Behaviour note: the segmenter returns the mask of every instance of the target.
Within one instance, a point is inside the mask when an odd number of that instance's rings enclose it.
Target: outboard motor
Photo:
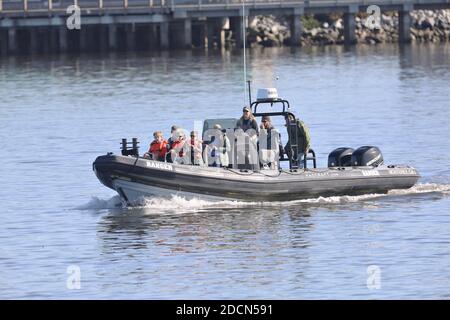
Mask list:
[[[372,146],[364,146],[355,150],[352,155],[351,160],[351,166],[371,166],[376,167],[380,165],[384,162],[382,154],[378,147]]]
[[[351,166],[351,159],[354,149],[346,147],[342,147],[334,150],[329,154],[328,159],[328,167],[342,167]]]

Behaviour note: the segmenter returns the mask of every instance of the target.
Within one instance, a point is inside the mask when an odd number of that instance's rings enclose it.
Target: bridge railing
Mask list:
[[[17,12],[24,11],[22,12],[35,11],[58,11],[65,10],[72,5],[77,5],[82,9],[109,9],[116,8],[114,9],[143,8],[152,8],[171,7],[171,2],[177,0],[0,0],[0,12],[8,12],[12,11]]]
[[[196,8],[231,7],[235,8],[242,5],[242,0],[0,0],[0,12],[16,12],[39,11],[65,11],[69,6],[74,4],[79,6],[82,10],[89,9],[94,9],[98,10],[107,9],[121,9],[146,8]],[[245,0],[247,8],[280,5],[278,6],[286,6],[295,4],[307,7],[314,7],[327,6],[329,7],[355,4],[356,5],[369,5],[373,4],[380,5],[388,5],[410,3],[430,4],[449,3],[450,0]]]

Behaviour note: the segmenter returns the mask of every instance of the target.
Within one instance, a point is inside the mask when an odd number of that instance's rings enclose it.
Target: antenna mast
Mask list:
[[[246,23],[245,0],[242,0],[242,22],[243,28],[242,26],[243,50],[243,56],[244,62],[243,60],[244,68],[244,105],[245,107],[245,102],[247,98],[247,81],[246,62]]]

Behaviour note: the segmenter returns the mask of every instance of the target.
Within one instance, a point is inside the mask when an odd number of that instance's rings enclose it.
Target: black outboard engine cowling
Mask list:
[[[351,162],[352,166],[370,166],[377,167],[384,162],[382,154],[378,147],[372,146],[364,146],[359,148],[354,151],[351,158]]]
[[[334,150],[329,154],[328,159],[328,167],[343,167],[350,166],[352,165],[351,160],[352,154],[354,150],[354,149],[347,147],[341,147]]]

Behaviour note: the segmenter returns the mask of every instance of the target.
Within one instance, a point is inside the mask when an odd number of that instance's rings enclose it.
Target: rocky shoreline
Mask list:
[[[342,15],[319,15],[315,16],[302,16],[303,30],[300,41],[302,46],[344,44],[344,32]],[[410,13],[412,21],[412,27],[410,30],[412,41],[419,42],[443,42],[450,41],[450,10],[417,10]],[[269,47],[287,45],[291,43],[290,21],[285,17],[267,16],[256,16],[249,21],[248,36],[247,40],[250,45],[258,45]],[[381,21],[381,28],[372,30],[366,27],[367,14],[358,14],[355,19],[356,25],[356,38],[358,43],[372,44],[398,42],[398,16],[397,12],[388,12],[382,14]]]

